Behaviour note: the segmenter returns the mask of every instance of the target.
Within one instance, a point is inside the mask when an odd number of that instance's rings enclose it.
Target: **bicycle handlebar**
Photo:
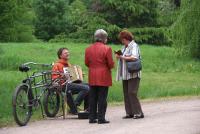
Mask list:
[[[19,66],[19,70],[22,72],[28,72],[31,68],[27,65],[39,65],[43,67],[48,67],[53,65],[51,64],[47,64],[39,63],[31,62],[27,62]]]
[[[25,66],[33,64],[31,65],[39,65],[49,67],[47,66],[52,66],[52,64],[48,64],[38,63],[32,62],[28,62],[23,64]]]

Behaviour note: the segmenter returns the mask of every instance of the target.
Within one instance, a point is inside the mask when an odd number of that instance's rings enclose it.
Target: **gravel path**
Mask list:
[[[123,106],[109,106],[107,113],[107,119],[112,122],[109,124],[89,124],[87,120],[80,120],[75,116],[68,115],[66,119],[58,118],[50,119],[46,119],[39,121],[33,122],[29,122],[28,126],[22,127],[17,126],[13,127],[1,128],[0,130],[0,134],[60,134],[200,134],[200,99],[196,98],[197,99],[188,99],[184,100],[184,99],[167,100],[162,100],[154,102],[143,102],[142,107],[145,115],[145,119],[122,119],[122,117],[125,114]]]

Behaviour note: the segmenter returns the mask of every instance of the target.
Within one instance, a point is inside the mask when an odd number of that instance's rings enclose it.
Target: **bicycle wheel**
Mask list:
[[[46,117],[55,117],[59,110],[60,102],[60,98],[59,94],[55,91],[49,91],[45,93],[43,102],[45,114],[48,116]]]
[[[16,88],[14,93],[13,96],[12,101],[13,109],[13,113],[14,119],[17,124],[21,126],[25,126],[28,122],[31,116],[32,109],[32,105],[31,107],[28,95],[28,86],[26,84],[22,84],[20,85]]]

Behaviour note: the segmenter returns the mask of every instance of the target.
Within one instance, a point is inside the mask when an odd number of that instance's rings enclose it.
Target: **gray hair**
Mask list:
[[[94,35],[94,39],[95,41],[99,41],[105,43],[107,42],[105,42],[108,36],[107,32],[106,31],[102,29],[99,29],[95,31]]]

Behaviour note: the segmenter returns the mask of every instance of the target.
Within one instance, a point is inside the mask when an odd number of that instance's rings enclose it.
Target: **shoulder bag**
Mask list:
[[[129,73],[133,73],[138,72],[143,69],[142,68],[140,53],[138,48],[139,59],[137,59],[133,61],[126,61],[127,69]]]

